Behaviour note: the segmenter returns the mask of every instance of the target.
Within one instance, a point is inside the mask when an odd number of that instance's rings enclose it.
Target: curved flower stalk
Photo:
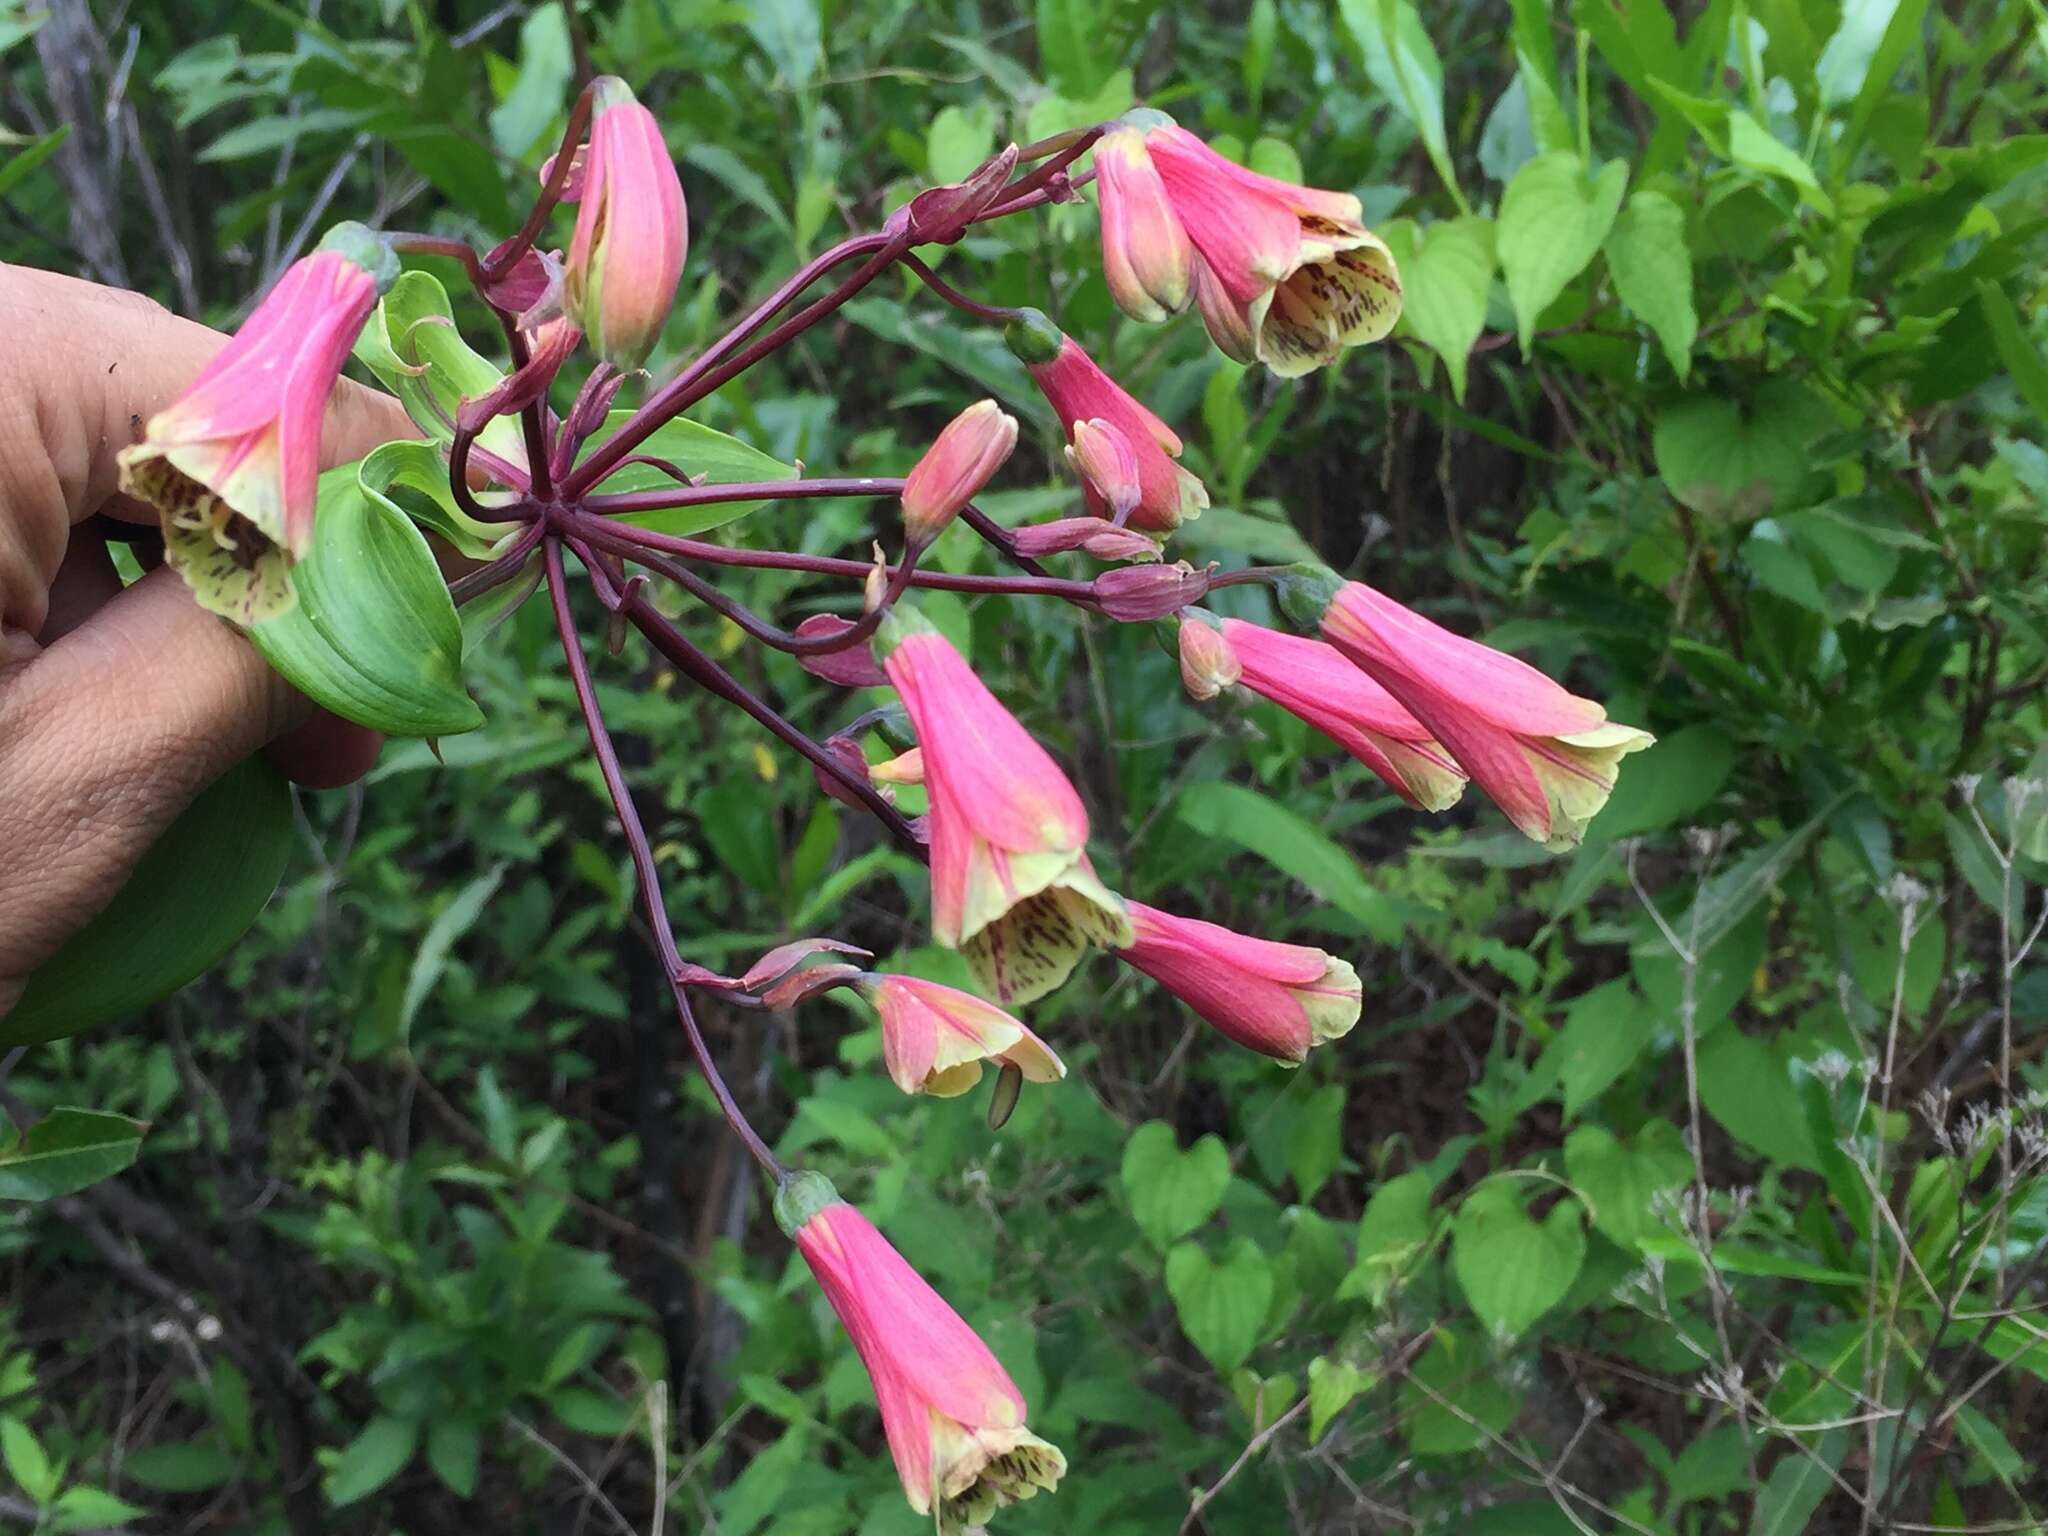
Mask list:
[[[828,1179],[805,1171],[784,1181],[775,1198],[776,1218],[795,1243],[844,1326],[871,1378],[888,1443],[908,1502],[917,1515],[931,1517],[940,1536],[960,1536],[979,1529],[997,1510],[1055,1487],[1067,1468],[1063,1453],[1028,1429],[1026,1401],[986,1345],[859,1212],[841,1200]]]
[[[143,442],[119,453],[121,487],[159,510],[167,563],[179,571],[203,608],[248,627],[278,616],[297,602],[290,567],[311,549],[317,500],[318,452],[326,404],[361,326],[399,268],[385,243],[359,224],[342,224],[328,235],[321,249],[293,264],[236,334],[175,402],[146,423]]]
[[[593,83],[591,138],[578,192],[578,216],[564,271],[563,301],[566,313],[589,335],[601,358],[622,371],[639,367],[659,337],[671,308],[687,250],[687,217],[681,185],[657,121],[621,80],[606,75]]]
[[[1239,1044],[1291,1066],[1299,1065],[1312,1047],[1342,1037],[1356,1024],[1362,1010],[1362,987],[1354,968],[1318,949],[1253,938],[1202,920],[1178,917],[1134,901],[1127,903],[1135,938],[1118,956],[1166,988],[1213,1026]]]
[[[1436,813],[1460,800],[1467,778],[1447,750],[1391,695],[1330,645],[1229,618],[1214,632],[1237,664],[1242,685],[1312,725],[1366,766],[1411,806]],[[1197,619],[1183,620],[1182,635],[1207,626]]]
[[[1131,931],[1121,900],[1098,880],[1087,854],[1088,815],[1067,777],[971,670],[957,651],[913,611],[897,609],[876,633],[875,652],[900,695],[917,735],[929,804],[933,934],[941,944],[962,950],[982,984],[1003,1004],[1033,1001],[1066,980],[1090,942],[1109,949],[1129,943]]]
[[[1101,423],[1115,429],[1135,460],[1140,496],[1125,518],[1114,519],[1111,504],[1092,479],[1083,476],[1090,514],[1147,532],[1166,533],[1207,508],[1209,496],[1201,480],[1176,462],[1183,448],[1181,439],[1160,419],[1115,383],[1076,343],[1036,309],[1026,309],[1012,320],[1005,333],[1011,349],[1025,364],[1070,435],[1070,443],[1086,441],[1085,434],[1076,435],[1081,423],[1095,430]]]
[[[1613,790],[1621,757],[1652,745],[1650,733],[1609,721],[1601,703],[1577,696],[1517,658],[1452,633],[1361,582],[1343,583],[1324,571],[1297,582],[1286,598],[1301,614],[1317,623],[1324,638],[1412,713],[1525,835],[1556,851],[1575,847]]]
[[[1044,1042],[1012,1016],[973,994],[911,976],[866,974],[855,984],[876,1010],[881,1023],[884,1063],[894,1083],[906,1093],[952,1098],[970,1091],[981,1079],[984,1061],[1016,1068],[1027,1082],[1050,1083],[1065,1077],[1065,1065]]]
[[[1241,363],[1260,362],[1281,378],[1298,376],[1335,361],[1344,349],[1384,339],[1399,317],[1402,300],[1398,271],[1385,244],[1364,227],[1358,198],[1259,175],[1229,161],[1160,112],[1142,109],[1131,112],[1106,134],[1098,156],[1105,274],[1118,304],[1136,320],[1159,320],[1196,299],[1215,345]]]

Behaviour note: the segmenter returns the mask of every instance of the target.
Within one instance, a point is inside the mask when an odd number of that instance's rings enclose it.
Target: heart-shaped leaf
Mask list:
[[[250,631],[257,649],[300,691],[333,713],[391,736],[433,737],[459,734],[481,725],[484,716],[462,686],[463,633],[456,610],[423,535],[393,506],[362,491],[354,464],[322,475],[314,547],[293,572],[300,599],[292,609]]]
[[[1231,1177],[1229,1156],[1220,1139],[1206,1135],[1185,1152],[1179,1150],[1172,1128],[1161,1120],[1142,1125],[1129,1139],[1122,1161],[1121,1176],[1126,1198],[1137,1224],[1156,1248],[1165,1251],[1173,1242],[1207,1221],[1221,1202]]]
[[[1566,1295],[1583,1259],[1585,1246],[1581,1206],[1573,1199],[1560,1199],[1540,1225],[1527,1216],[1513,1181],[1498,1179],[1478,1186],[1466,1198],[1453,1225],[1452,1258],[1454,1271],[1476,1315],[1497,1338],[1516,1338]]]
[[[1602,1127],[1589,1125],[1577,1127],[1566,1140],[1564,1151],[1567,1175],[1586,1194],[1596,1227],[1621,1246],[1632,1250],[1638,1236],[1662,1230],[1664,1225],[1651,1211],[1657,1197],[1682,1185],[1692,1172],[1691,1160],[1672,1122],[1652,1119],[1630,1142],[1620,1141]]]
[[[112,901],[32,975],[16,1008],[0,1020],[0,1047],[59,1039],[125,1016],[181,987],[216,963],[252,924],[283,874],[292,841],[290,790],[282,776],[261,759],[249,759],[206,788],[146,853]]]
[[[1177,1244],[1167,1255],[1166,1282],[1185,1333],[1218,1372],[1226,1375],[1244,1362],[1261,1333],[1273,1290],[1273,1279],[1267,1258],[1249,1238],[1236,1238],[1223,1262],[1215,1263],[1195,1242]]]
[[[1518,171],[1501,198],[1496,242],[1499,258],[1517,320],[1522,351],[1527,354],[1539,316],[1593,260],[1615,219],[1628,179],[1628,165],[1618,159],[1609,162],[1591,179],[1575,152],[1554,152],[1533,158]]]
[[[1404,302],[1403,320],[1409,329],[1443,359],[1450,376],[1454,398],[1463,404],[1469,351],[1482,331],[1495,265],[1493,220],[1481,215],[1468,215],[1418,228],[1404,223],[1386,232],[1402,274]]]
[[[45,1201],[75,1192],[125,1169],[134,1161],[148,1123],[121,1114],[61,1106],[47,1114],[10,1145],[0,1146],[0,1199]]]
[[[1747,520],[1797,505],[1811,472],[1808,447],[1831,424],[1827,409],[1796,379],[1772,379],[1761,384],[1748,402],[1713,396],[1695,396],[1679,401],[1659,414],[1653,433],[1653,453],[1658,471],[1672,495],[1689,508],[1710,516]]]

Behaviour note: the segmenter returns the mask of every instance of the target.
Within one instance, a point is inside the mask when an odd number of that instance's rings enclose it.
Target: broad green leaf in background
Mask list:
[[[1651,1208],[1659,1196],[1680,1187],[1692,1173],[1692,1164],[1676,1126],[1666,1119],[1649,1120],[1629,1141],[1620,1140],[1602,1126],[1578,1126],[1566,1139],[1564,1150],[1566,1175],[1587,1196],[1597,1228],[1619,1245],[1632,1250],[1638,1237],[1665,1228]]]
[[[1901,0],[1848,0],[1841,8],[1839,25],[1827,43],[1814,70],[1821,103],[1832,109],[1854,100],[1864,88],[1872,63]]]
[[[1782,1052],[1733,1028],[1725,1028],[1701,1044],[1698,1053],[1699,1088],[1702,1105],[1731,1135],[1774,1161],[1818,1171],[1820,1162],[1812,1141],[1799,1091],[1792,1080],[1789,1062]]]
[[[1382,1182],[1374,1191],[1360,1220],[1356,1237],[1354,1269],[1338,1287],[1339,1299],[1360,1296],[1382,1303],[1396,1279],[1410,1267],[1435,1230],[1435,1219],[1429,1206],[1438,1179],[1425,1169],[1413,1169]]]
[[[21,183],[61,148],[69,136],[71,129],[68,123],[32,141],[26,148],[14,150],[4,164],[0,164],[0,195],[4,195]]]
[[[1227,839],[1262,857],[1360,924],[1374,938],[1390,943],[1398,940],[1403,924],[1391,901],[1367,882],[1353,856],[1296,812],[1254,789],[1220,782],[1200,782],[1185,787],[1178,798],[1176,812],[1182,823],[1198,834]]]
[[[1846,797],[1846,793],[1835,796],[1801,826],[1759,847],[1712,876],[1700,890],[1691,909],[1673,927],[1679,938],[1699,954],[1713,948],[1769,893],[1804,853],[1806,846],[1824,828],[1827,818]]]
[[[1217,1263],[1194,1241],[1179,1243],[1168,1253],[1165,1273],[1167,1289],[1173,1300],[1184,1332],[1219,1373],[1226,1375],[1244,1362],[1259,1338],[1273,1291],[1273,1276],[1267,1256],[1248,1237],[1234,1238],[1224,1261]]]
[[[1833,203],[1821,187],[1812,169],[1798,152],[1782,143],[1745,111],[1734,109],[1728,115],[1728,149],[1731,160],[1744,168],[1791,182],[1814,207],[1824,214],[1832,215]]]
[[[0,1414],[0,1464],[35,1505],[44,1506],[52,1502],[58,1486],[60,1474],[37,1437],[27,1425],[12,1415]]]
[[[148,1123],[120,1114],[73,1107],[56,1107],[25,1131],[0,1144],[0,1200],[43,1201],[70,1194],[128,1168],[135,1160]]]
[[[1575,152],[1555,152],[1535,157],[1517,173],[1502,197],[1495,245],[1516,316],[1522,351],[1527,355],[1539,317],[1598,254],[1619,209],[1630,171],[1625,161],[1612,159],[1590,178]]]
[[[1126,1143],[1121,1166],[1121,1179],[1127,1203],[1141,1231],[1162,1251],[1209,1219],[1221,1202],[1231,1179],[1229,1152],[1217,1137],[1203,1136],[1184,1152],[1178,1148],[1172,1127],[1160,1120],[1140,1125]]]
[[[799,88],[809,84],[822,65],[824,57],[824,37],[819,0],[745,0],[743,12],[748,30],[788,85]]]
[[[1625,977],[1598,986],[1574,999],[1567,1009],[1564,1026],[1546,1048],[1531,1074],[1546,1086],[1553,1080],[1563,1084],[1565,1119],[1572,1119],[1635,1062],[1655,1034],[1659,1018]]]
[[[1429,1456],[1472,1450],[1486,1443],[1489,1432],[1498,1435],[1515,1415],[1520,1399],[1502,1380],[1487,1344],[1472,1332],[1439,1327],[1430,1345],[1415,1362],[1401,1393],[1401,1418],[1411,1450]]]
[[[1569,1197],[1558,1199],[1541,1223],[1531,1219],[1524,1208],[1520,1181],[1496,1178],[1478,1186],[1467,1195],[1452,1224],[1452,1262],[1457,1278],[1477,1316],[1495,1336],[1508,1340],[1519,1336],[1565,1296],[1583,1261],[1585,1245],[1581,1205]]]
[[[930,180],[940,183],[960,182],[986,160],[995,147],[995,123],[993,111],[987,103],[981,103],[973,112],[951,104],[935,114],[927,131],[927,166]]]
[[[1931,0],[1899,0],[1889,16],[1880,39],[1869,58],[1843,136],[1840,153],[1852,154],[1878,110],[1894,93],[1894,77],[1913,50],[1921,45],[1923,27]],[[1848,28],[1851,8],[1860,9],[1871,4],[1873,0],[1851,0],[1845,11],[1844,30]]]
[[[1340,0],[1339,8],[1347,27],[1360,48],[1366,73],[1380,93],[1405,116],[1418,133],[1433,164],[1461,213],[1470,211],[1456,177],[1445,131],[1442,64],[1413,0]]]
[[[765,177],[727,146],[713,141],[691,144],[680,156],[684,163],[713,177],[729,191],[764,215],[791,239],[795,239],[795,227],[781,199]]]
[[[1445,361],[1456,401],[1464,402],[1469,350],[1482,332],[1494,268],[1494,224],[1486,215],[1468,215],[1420,227],[1404,222],[1385,231],[1403,279],[1404,305],[1403,322]]]
[[[359,488],[355,464],[323,474],[313,550],[293,569],[299,602],[285,614],[253,629],[250,638],[265,658],[301,692],[337,715],[393,736],[434,737],[459,734],[482,724],[483,716],[462,685],[463,628],[425,537],[409,520]]]
[[[1293,1106],[1289,1134],[1289,1167],[1302,1203],[1310,1202],[1342,1161],[1342,1123],[1347,1097],[1343,1084],[1327,1083]]]
[[[1311,1360],[1307,1370],[1310,1407],[1310,1441],[1319,1441],[1331,1420],[1372,1383],[1374,1378],[1346,1360],[1319,1356]]]
[[[356,1438],[335,1455],[327,1473],[326,1492],[328,1500],[337,1507],[353,1503],[376,1492],[399,1474],[412,1459],[420,1437],[421,1425],[418,1420],[381,1414],[371,1419]]]
[[[841,313],[888,342],[907,344],[934,357],[998,399],[1009,412],[1049,429],[1057,422],[1037,387],[996,330],[962,324],[956,311],[911,308],[899,302],[869,296],[846,303]]]
[[[123,1017],[178,989],[216,963],[252,925],[284,872],[293,841],[290,789],[281,775],[260,757],[246,760],[203,791],[152,846],[113,899],[31,976],[20,1003],[0,1020],[0,1047],[55,1040]]]
[[[503,371],[465,343],[454,323],[452,306],[439,279],[424,271],[406,271],[386,293],[357,339],[353,353],[403,404],[416,427],[441,444],[452,442],[454,420],[463,399],[481,398],[502,381]],[[526,463],[524,443],[516,417],[501,417],[489,423],[477,437],[478,446],[523,469]]]
[[[1748,1536],[1798,1536],[1809,1529],[1809,1522],[1834,1485],[1833,1472],[1842,1464],[1849,1442],[1848,1431],[1834,1428],[1819,1436],[1813,1445],[1807,1445],[1803,1436],[1800,1445],[1785,1447],[1757,1495]]]
[[[1664,736],[1628,764],[1629,771],[1620,775],[1610,799],[1589,825],[1588,842],[1610,841],[1683,825],[1707,806],[1726,783],[1735,763],[1735,747],[1715,725],[1702,722]]]
[[[515,159],[523,159],[566,108],[574,71],[570,40],[561,0],[551,0],[530,12],[520,26],[517,84],[488,118],[493,141],[500,152]]]
[[[711,485],[772,482],[798,478],[798,470],[738,438],[684,417],[660,425],[635,451],[667,460]],[[628,514],[619,519],[668,535],[687,536],[731,523],[765,505],[759,501],[734,501]],[[593,490],[598,493],[614,494],[676,488],[675,480],[663,472],[644,464],[627,464],[610,473]],[[593,448],[625,425],[632,413],[621,410],[610,413],[603,429],[590,441]]]
[[[1606,239],[1607,262],[1617,290],[1627,307],[1654,330],[1674,370],[1682,381],[1689,373],[1691,348],[1698,329],[1693,300],[1693,275],[1683,212],[1676,203],[1660,192],[1637,191],[1617,217]]]
[[[1979,302],[2002,361],[2015,386],[2030,408],[2041,420],[2048,421],[2048,365],[2022,325],[2015,305],[2002,287],[1990,280],[1980,279],[1976,285]]]
[[[1084,97],[1096,91],[1127,57],[1147,23],[1162,6],[1163,0],[1036,0],[1036,27],[1039,56],[1046,73],[1066,97]]]
[[[1761,382],[1747,401],[1705,394],[1685,397],[1659,413],[1652,438],[1656,467],[1671,495],[1692,509],[1709,516],[1744,521],[1798,505],[1811,476],[1808,446],[1831,424],[1827,408],[1797,379],[1773,378]]]
[[[407,1037],[418,1011],[440,979],[456,942],[473,927],[502,881],[504,872],[501,866],[477,877],[460,889],[438,913],[423,935],[408,975],[400,1009],[399,1022],[401,1038]]]

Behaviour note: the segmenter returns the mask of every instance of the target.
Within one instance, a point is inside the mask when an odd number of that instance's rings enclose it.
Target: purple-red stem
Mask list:
[[[750,1124],[721,1075],[696,1020],[682,980],[686,969],[666,913],[653,853],[598,704],[587,661],[571,614],[559,539],[547,537],[544,544],[546,579],[556,624],[584,722],[631,855],[651,933],[690,1047],[727,1123],[759,1165],[780,1182],[790,1172]]]

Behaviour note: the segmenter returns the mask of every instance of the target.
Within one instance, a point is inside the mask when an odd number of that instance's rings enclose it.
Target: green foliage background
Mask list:
[[[972,1103],[904,1100],[881,1074],[872,1018],[827,1002],[770,1023],[708,1011],[717,1046],[782,1152],[827,1169],[989,1339],[1074,1467],[1060,1494],[1002,1515],[1001,1530],[1095,1532],[2031,1529],[2047,1496],[2048,1338],[2038,1322],[2048,1221],[2037,1116],[2048,971],[2028,940],[2043,905],[2048,164],[2039,1],[1259,0],[1248,8],[1041,0],[1035,11],[890,0],[599,0],[583,23],[591,64],[626,76],[663,118],[691,200],[692,256],[660,361],[685,355],[810,252],[990,151],[1151,102],[1260,168],[1358,192],[1402,261],[1409,306],[1397,339],[1291,388],[1219,362],[1193,322],[1141,329],[1114,316],[1085,206],[995,227],[946,256],[947,275],[1000,302],[1044,304],[1180,431],[1216,502],[1184,544],[1226,564],[1317,556],[1519,653],[1657,734],[1578,853],[1544,856],[1479,801],[1428,822],[1294,720],[1262,705],[1189,706],[1152,636],[1005,599],[925,606],[1082,784],[1106,877],[1135,896],[1352,957],[1368,985],[1365,1021],[1294,1075],[1228,1046],[1160,995],[1101,963],[1030,1015],[1076,1071],[992,1135]],[[482,729],[393,747],[360,790],[301,798],[284,887],[225,965],[117,1028],[23,1054],[5,1084],[15,1107],[94,1106],[107,1118],[55,1121],[76,1179],[8,1184],[0,1237],[0,1524],[165,1531],[650,1530],[769,1536],[910,1533],[864,1379],[687,1069],[630,914],[630,879],[540,611],[530,607],[467,658]],[[96,4],[0,7],[0,255],[132,284],[222,325],[333,217],[497,239],[510,230],[559,129],[577,63],[560,3]],[[678,932],[709,965],[825,930],[947,979],[954,959],[922,946],[922,877],[764,740],[630,646],[600,674],[656,836]],[[829,473],[898,473],[958,405],[992,391],[1028,424],[997,508],[1016,519],[1068,504],[1043,405],[994,337],[892,280],[698,413],[777,457]],[[819,735],[855,711],[842,694],[693,617],[743,674]],[[864,552],[870,507],[818,503],[736,524],[731,537]],[[793,620],[848,595],[758,572],[731,590]],[[135,1127],[151,1123],[132,1168],[81,1189]],[[985,558],[950,535],[941,564]]]

